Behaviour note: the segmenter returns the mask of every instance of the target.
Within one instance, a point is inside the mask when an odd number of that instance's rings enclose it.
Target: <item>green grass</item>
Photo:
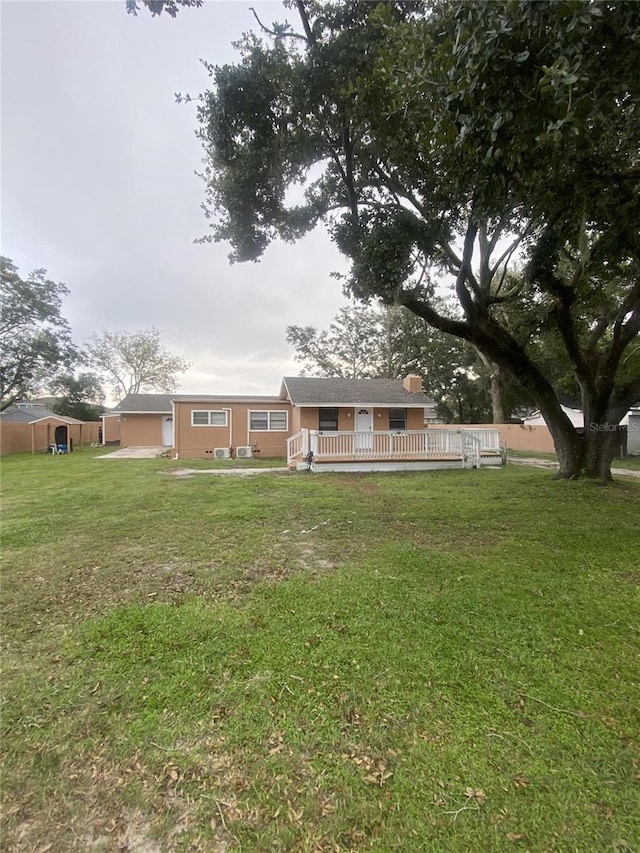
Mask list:
[[[551,461],[557,461],[557,455],[553,453],[536,452],[513,450],[508,450],[508,457],[512,459],[525,458],[533,458]],[[640,470],[640,456],[627,456],[623,458],[616,457],[612,462],[612,468],[635,470]]]
[[[165,460],[99,461],[88,451],[64,457],[13,456],[3,461],[3,849],[15,851],[350,851],[635,851],[640,843],[639,665],[640,483],[628,479],[607,489],[587,482],[553,482],[548,472],[514,466],[495,471],[452,471],[378,475],[266,474],[245,478],[167,475],[188,463]]]

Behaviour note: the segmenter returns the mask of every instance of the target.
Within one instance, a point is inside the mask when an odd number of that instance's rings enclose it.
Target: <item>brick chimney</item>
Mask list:
[[[403,380],[403,386],[406,391],[410,393],[423,393],[422,377],[416,374],[408,374]]]

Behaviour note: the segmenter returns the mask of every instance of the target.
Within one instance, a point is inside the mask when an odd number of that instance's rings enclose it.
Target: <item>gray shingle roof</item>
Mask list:
[[[11,408],[0,413],[0,417],[4,422],[13,423],[28,423],[41,417],[45,417],[54,414],[43,407],[39,406],[29,409],[21,409]]]
[[[49,410],[42,406],[34,406],[27,409],[8,409],[0,413],[0,417],[4,422],[11,423],[30,423],[49,418],[54,418],[60,421],[70,424],[80,424],[84,422],[75,418],[59,415]]]
[[[172,401],[175,395],[171,394],[164,394],[150,393],[148,394],[129,394],[121,401],[116,406],[111,409],[111,413],[115,414],[124,413],[165,413],[170,414],[172,411]]]
[[[181,395],[172,397],[176,402],[217,403],[262,403],[266,404],[279,403],[283,402],[282,397],[271,395],[208,395]]]
[[[294,406],[326,406],[353,405],[419,407],[434,405],[434,401],[423,393],[411,393],[405,390],[402,379],[357,379],[298,377],[283,377],[283,387]]]

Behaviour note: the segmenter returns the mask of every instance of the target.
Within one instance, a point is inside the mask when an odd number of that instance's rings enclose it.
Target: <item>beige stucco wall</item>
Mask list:
[[[301,422],[301,414],[303,410],[297,407],[292,407],[290,417],[290,432],[292,436],[297,433],[302,429]]]
[[[207,401],[197,402],[175,402],[175,450],[179,458],[213,458],[213,450],[226,447],[253,446],[255,455],[266,458],[286,456],[286,440],[293,433],[290,403],[284,402],[212,403]],[[284,431],[250,431],[249,426],[249,411],[281,411],[289,413],[288,429]],[[227,427],[203,426],[191,426],[191,412],[195,410],[226,410],[228,414]]]
[[[132,414],[128,413],[122,415],[120,419],[120,440],[122,446],[159,446],[163,444],[162,437],[162,427],[163,419],[167,415],[159,414]]]
[[[406,430],[420,430],[424,429],[424,407],[417,409],[406,408]],[[384,407],[380,408],[374,408],[374,430],[379,431],[389,431],[390,427],[389,422],[389,407]],[[392,408],[405,408],[401,406]]]
[[[103,434],[102,439],[103,443],[109,443],[116,442],[121,440],[121,419],[119,415],[117,416],[107,416],[103,417]]]
[[[304,428],[318,431],[319,425],[319,407],[306,407],[301,409],[294,409],[295,412],[300,412],[300,426],[295,431]],[[341,407],[338,411],[338,431],[354,431],[356,407]],[[373,430],[389,431],[389,407],[373,407]],[[407,417],[406,428],[410,430],[420,430],[424,428],[424,409],[422,407],[415,409],[407,409]]]
[[[318,430],[319,426],[319,407],[305,407],[297,410],[300,412],[300,418],[301,428],[313,430]],[[350,431],[354,429],[353,425],[354,407],[343,407],[338,409],[338,429],[341,431]]]

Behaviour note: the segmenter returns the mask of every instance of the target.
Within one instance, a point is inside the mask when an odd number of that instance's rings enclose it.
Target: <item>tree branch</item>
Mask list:
[[[255,19],[262,31],[275,38],[293,38],[308,42],[308,38],[304,35],[290,31],[280,31],[280,32],[272,30],[262,23],[254,7],[249,7],[249,11],[251,11]]]
[[[477,311],[477,306],[474,302],[468,289],[466,283],[470,282],[477,296],[479,294],[479,290],[471,269],[471,264],[476,236],[478,232],[478,227],[473,218],[470,218],[464,241],[462,259],[457,277],[455,286],[457,295],[460,303],[468,319],[471,323],[475,322]]]
[[[304,4],[304,0],[296,0],[295,4],[298,10],[306,35],[306,39],[309,44],[316,44],[316,39],[311,28],[307,11]]]

